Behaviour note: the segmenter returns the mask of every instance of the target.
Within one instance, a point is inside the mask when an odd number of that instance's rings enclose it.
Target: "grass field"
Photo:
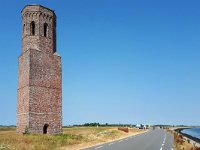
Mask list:
[[[93,145],[110,141],[124,137],[139,133],[144,132],[144,130],[132,129],[128,130],[130,131],[129,133],[121,132],[123,131],[118,131],[116,127],[98,127],[100,128],[92,127],[81,127],[67,128],[63,128],[63,134],[57,135],[22,135],[16,134],[15,129],[15,127],[0,127],[0,150],[7,150],[11,149],[20,150],[57,150],[62,149],[71,150],[75,150]]]

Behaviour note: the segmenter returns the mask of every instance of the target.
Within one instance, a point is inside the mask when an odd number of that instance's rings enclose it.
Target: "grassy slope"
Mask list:
[[[184,139],[182,135],[175,132],[174,135],[174,144],[176,148],[176,150],[200,150],[200,148],[196,147],[190,143],[190,140],[188,140]]]
[[[92,145],[116,139],[141,132],[140,130],[135,129],[131,129],[129,134],[117,130],[117,128],[107,127],[103,127],[95,128],[91,127],[85,128],[63,128],[64,134],[60,135],[19,135],[15,133],[15,128],[13,127],[0,127],[0,149],[2,149],[2,147],[6,147],[5,149],[26,150],[38,150],[36,149],[45,150],[66,149],[78,149],[81,147],[89,146]]]

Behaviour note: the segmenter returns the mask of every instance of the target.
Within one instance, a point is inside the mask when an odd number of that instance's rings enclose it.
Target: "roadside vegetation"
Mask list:
[[[117,127],[79,127],[63,128],[63,134],[57,135],[38,135],[28,134],[22,135],[16,134],[15,129],[15,127],[0,127],[0,150],[57,150],[61,149],[76,150],[81,148],[90,146],[101,143],[110,141],[124,137],[144,132],[144,130],[141,130],[133,128],[129,129],[129,133],[126,133],[117,129]]]
[[[199,148],[194,145],[192,145],[189,139],[187,140],[180,134],[176,132],[174,132],[174,144],[176,148],[176,150],[200,150],[200,148]]]

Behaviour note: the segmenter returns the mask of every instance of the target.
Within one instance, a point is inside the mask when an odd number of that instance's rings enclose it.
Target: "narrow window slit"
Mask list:
[[[35,22],[33,20],[30,25],[31,29],[31,35],[35,35]]]
[[[48,28],[48,24],[46,23],[44,23],[44,37],[47,37]]]
[[[23,26],[23,33],[25,33],[25,23]]]

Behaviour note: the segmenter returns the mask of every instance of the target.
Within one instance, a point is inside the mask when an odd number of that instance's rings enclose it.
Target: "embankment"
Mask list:
[[[176,132],[182,135],[183,135],[183,136],[186,140],[190,140],[190,143],[194,145],[195,146],[200,147],[200,139],[197,138],[190,135],[186,134],[182,132],[184,129],[192,129],[189,127],[185,127],[187,128],[178,128],[174,130]]]

